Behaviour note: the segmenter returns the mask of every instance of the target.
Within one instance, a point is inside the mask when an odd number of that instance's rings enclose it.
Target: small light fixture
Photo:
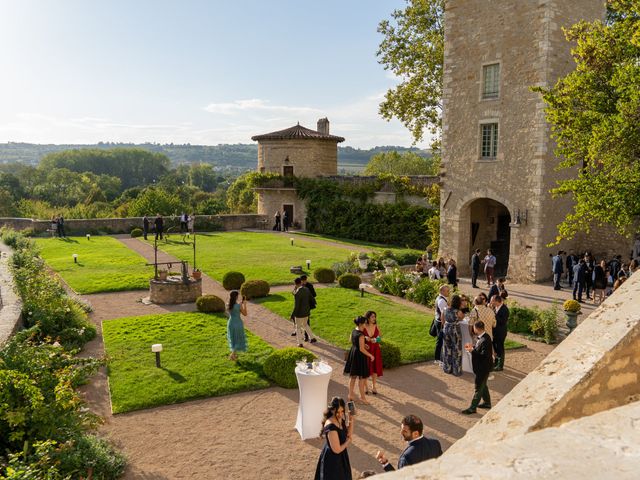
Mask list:
[[[364,292],[367,285],[365,283],[361,283],[360,285],[359,283],[360,294],[361,292],[361,297],[364,297]]]
[[[162,352],[163,348],[162,344],[153,344],[151,347],[151,351],[155,353],[155,357],[156,367],[159,368],[161,367],[160,360],[160,352]]]
[[[311,260],[307,259],[306,261],[307,269],[310,269],[311,264]]]
[[[91,235],[87,233],[86,236],[87,240],[90,240]]]
[[[290,237],[290,240],[289,238],[291,246],[295,245],[294,244],[294,238],[292,237]]]
[[[72,256],[75,264],[76,263],[77,263],[78,254],[74,253]]]

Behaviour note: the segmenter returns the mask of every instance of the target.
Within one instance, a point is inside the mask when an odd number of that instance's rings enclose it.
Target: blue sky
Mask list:
[[[378,22],[405,5],[404,0],[326,0],[322,2],[279,0],[180,1],[154,0],[0,0],[0,142],[17,141],[40,143],[91,143],[102,141],[214,144],[223,143],[251,143],[250,136],[288,127],[298,123],[315,129],[317,119],[326,115],[331,122],[331,133],[347,137],[344,144],[365,149],[377,145],[412,145],[411,135],[398,121],[386,122],[376,113],[384,92],[397,81],[377,63],[375,54],[381,38],[376,30]]]

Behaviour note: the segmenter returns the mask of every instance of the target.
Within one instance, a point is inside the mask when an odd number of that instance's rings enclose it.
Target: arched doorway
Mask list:
[[[487,250],[491,249],[497,260],[495,271],[495,276],[506,276],[509,262],[511,227],[510,229],[511,217],[509,211],[504,204],[488,198],[480,198],[469,203],[467,207],[467,213],[469,220],[468,259],[476,249],[480,249],[482,253],[481,258],[485,255]],[[460,246],[464,248],[464,244]]]

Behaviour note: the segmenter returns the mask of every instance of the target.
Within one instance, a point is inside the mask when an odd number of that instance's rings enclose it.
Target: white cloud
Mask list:
[[[211,103],[203,108],[206,112],[227,115],[237,114],[246,112],[263,113],[270,112],[268,113],[278,112],[296,114],[307,114],[320,111],[316,108],[297,106],[272,105],[267,101],[259,99],[245,99],[243,100],[236,100],[232,102],[222,103]]]

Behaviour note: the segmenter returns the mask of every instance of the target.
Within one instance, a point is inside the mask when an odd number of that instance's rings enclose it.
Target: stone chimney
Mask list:
[[[330,129],[329,125],[329,121],[326,117],[318,120],[317,125],[317,131],[322,134],[325,135],[329,135],[329,131]]]

